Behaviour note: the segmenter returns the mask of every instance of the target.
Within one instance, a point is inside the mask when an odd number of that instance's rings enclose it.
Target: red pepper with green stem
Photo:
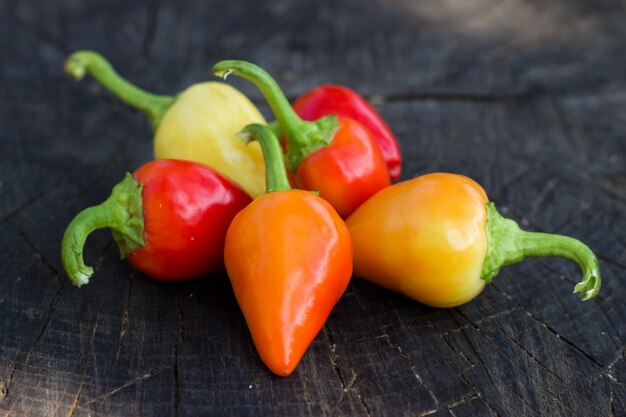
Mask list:
[[[392,181],[396,180],[401,174],[402,158],[399,145],[389,126],[371,104],[355,91],[347,87],[336,85],[322,85],[303,93],[293,104],[293,109],[303,120],[314,121],[321,117],[334,114],[338,116],[356,120],[365,125],[374,136],[377,142],[384,160],[386,161],[388,172]]]
[[[347,227],[330,204],[310,191],[292,190],[287,178],[278,139],[266,126],[248,125],[241,134],[248,141],[260,141],[266,163],[266,175],[267,193],[257,198],[234,218],[227,232],[224,253],[225,264],[236,298],[245,318],[260,357],[272,372],[281,376],[289,375],[295,368],[308,347],[324,324],[332,309],[346,289],[352,273],[352,245]]]
[[[390,184],[389,173],[376,140],[366,127],[357,121],[333,115],[323,117],[313,122],[306,122],[298,116],[277,84],[269,74],[254,64],[242,61],[222,61],[213,66],[213,73],[224,78],[231,73],[249,80],[259,88],[267,100],[286,139],[286,164],[294,175],[295,185],[299,188],[310,190],[318,190],[321,196],[333,205],[339,214],[345,218],[370,197]]]
[[[80,286],[87,283],[94,270],[85,265],[83,259],[83,248],[89,234],[96,229],[110,228],[123,258],[128,257],[129,262],[139,270],[156,279],[172,281],[194,278],[224,269],[223,252],[225,235],[232,218],[251,201],[250,197],[236,184],[205,165],[189,161],[161,159],[145,164],[114,187],[111,196],[102,204],[82,210],[71,222],[64,235],[62,245],[62,261],[67,274],[75,285]]]

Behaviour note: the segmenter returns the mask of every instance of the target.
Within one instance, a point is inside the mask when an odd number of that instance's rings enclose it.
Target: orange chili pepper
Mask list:
[[[346,289],[352,273],[352,245],[347,227],[332,206],[312,192],[290,189],[278,140],[268,128],[259,124],[246,126],[241,134],[247,142],[254,140],[260,141],[266,163],[266,175],[267,193],[259,197],[236,215],[227,232],[224,253],[225,264],[236,298],[245,318],[260,357],[270,370],[280,376],[289,375],[296,367],[302,356],[325,322],[332,309]]]
[[[501,217],[481,186],[469,178],[456,174],[435,173],[422,176],[387,187],[368,200],[346,220],[353,240],[355,275],[434,307],[451,307],[461,305],[476,297],[497,274],[502,266],[521,261],[526,257],[547,256],[565,257],[578,263],[583,273],[583,280],[575,286],[574,292],[579,292],[584,301],[596,296],[600,287],[600,273],[597,259],[591,250],[580,241],[566,236],[522,231],[514,221]]]

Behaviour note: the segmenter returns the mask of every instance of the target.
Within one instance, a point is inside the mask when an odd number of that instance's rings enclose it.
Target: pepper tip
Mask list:
[[[574,287],[574,293],[578,293],[582,301],[590,300],[597,296],[600,288],[600,279],[598,275],[593,274],[589,276]]]
[[[83,285],[88,283],[90,278],[91,277],[93,273],[93,269],[89,267],[88,266],[86,271],[78,271],[71,275],[71,280],[74,285],[79,288]]]
[[[84,64],[78,60],[76,58],[74,55],[70,55],[64,64],[64,69],[66,73],[77,81],[79,81],[84,77],[86,73],[86,69]]]
[[[234,70],[230,68],[222,69],[217,68],[217,64],[213,69],[213,73],[214,75],[223,79],[226,80],[229,75],[233,73]]]
[[[252,141],[253,141],[253,137],[252,133],[244,129],[240,131],[235,134],[247,145]]]

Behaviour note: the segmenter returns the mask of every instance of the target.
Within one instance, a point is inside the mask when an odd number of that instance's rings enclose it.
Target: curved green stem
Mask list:
[[[330,144],[339,126],[336,115],[322,117],[314,122],[303,121],[295,112],[275,80],[265,71],[254,64],[245,61],[225,60],[217,63],[213,68],[213,74],[225,79],[228,75],[233,74],[253,82],[262,92],[276,117],[282,131],[285,135],[287,140],[287,162],[291,171],[295,172],[300,162],[310,154]]]
[[[97,229],[106,228],[111,228],[116,242],[120,250],[122,258],[140,247],[144,246],[143,232],[144,230],[143,211],[141,192],[143,187],[128,172],[124,179],[114,187],[109,198],[99,205],[87,208],[79,213],[68,226],[63,236],[61,256],[64,268],[74,285],[79,287],[88,282],[93,273],[93,268],[85,265],[83,258],[83,248],[89,234]]]
[[[266,183],[266,192],[291,189],[289,181],[285,169],[280,144],[278,139],[269,127],[261,124],[249,124],[238,134],[246,144],[256,140],[260,143],[265,161]]]
[[[64,66],[66,73],[75,79],[80,80],[88,73],[91,75],[110,91],[128,105],[141,111],[148,118],[155,132],[163,116],[176,99],[173,97],[152,94],[133,85],[121,77],[104,57],[97,53],[92,51],[78,51],[71,54],[67,59]]]
[[[599,292],[601,281],[598,261],[595,255],[588,246],[576,239],[561,235],[523,231],[513,220],[502,217],[498,212],[493,203],[487,203],[487,226],[488,248],[487,254],[483,264],[481,277],[489,283],[497,275],[501,267],[521,261],[527,257],[555,256],[570,259],[578,264],[583,276],[582,281],[575,286],[574,293],[580,293],[581,300],[588,300],[594,298]]]
[[[283,135],[280,125],[277,120],[275,120],[268,123],[267,126],[277,138],[281,138]]]

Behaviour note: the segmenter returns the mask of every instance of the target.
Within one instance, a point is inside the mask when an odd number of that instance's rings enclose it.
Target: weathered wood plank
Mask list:
[[[490,0],[297,2],[155,1],[115,2],[0,2],[0,100],[0,155],[0,335],[0,409],[7,415],[398,415],[443,416],[626,415],[625,367],[626,289],[622,284],[626,261],[626,150],[624,120],[626,82],[624,44],[626,10],[616,2]],[[258,358],[225,274],[176,285],[153,282],[119,260],[109,234],[100,231],[90,238],[85,258],[98,267],[92,283],[80,290],[70,286],[61,273],[58,245],[65,225],[82,207],[101,202],[126,170],[132,170],[151,157],[149,124],[89,80],[76,84],[61,73],[64,56],[79,47],[102,51],[125,76],[150,90],[173,94],[195,82],[211,79],[210,66],[221,58],[242,58],[257,62],[273,73],[291,98],[312,85],[330,81],[350,85],[370,96],[399,137],[405,157],[404,179],[439,169],[467,174],[479,181],[503,211],[529,229],[569,234],[583,239],[600,255],[604,281],[599,299],[583,304],[570,292],[579,272],[566,260],[534,260],[508,268],[474,302],[452,310],[432,309],[355,279],[292,376],[284,379],[270,375]],[[258,91],[246,81],[233,81],[270,114]]]

